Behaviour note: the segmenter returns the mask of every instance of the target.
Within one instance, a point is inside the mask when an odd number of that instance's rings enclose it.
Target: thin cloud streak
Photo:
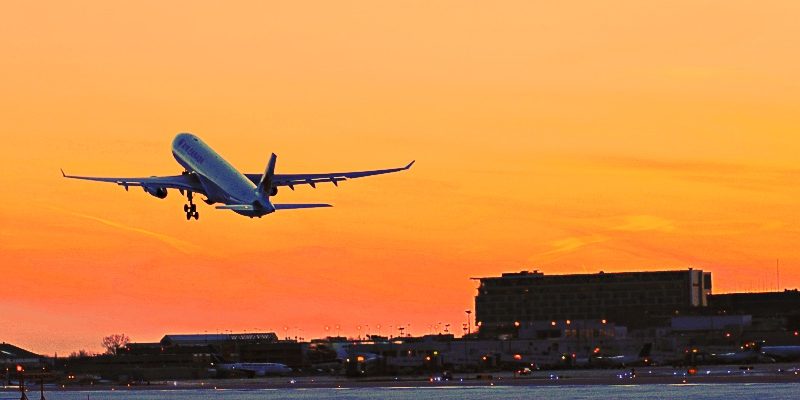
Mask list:
[[[596,229],[597,233],[589,234],[575,235],[549,242],[551,249],[537,254],[530,258],[534,260],[541,260],[555,256],[549,262],[564,256],[581,250],[588,246],[597,245],[610,249],[622,250],[613,242],[623,240],[625,236],[620,233],[633,233],[640,234],[646,232],[675,233],[676,229],[675,222],[666,218],[650,215],[628,215],[616,218],[607,227]]]
[[[676,229],[673,221],[660,217],[649,215],[631,215],[625,217],[624,223],[612,228],[612,230],[632,232],[656,231],[665,232],[671,232]]]
[[[694,160],[661,160],[630,157],[588,157],[580,158],[580,163],[615,169],[668,174],[673,177],[689,181],[725,186],[734,189],[756,191],[784,191],[789,183],[800,187],[800,169],[784,167]]]
[[[609,238],[604,236],[594,235],[589,235],[585,236],[573,236],[557,240],[550,242],[552,249],[533,256],[535,258],[539,258],[572,252],[589,245],[607,241]]]
[[[73,216],[98,222],[121,230],[135,233],[152,238],[169,246],[180,252],[188,255],[192,254],[196,254],[201,251],[201,247],[186,241],[167,235],[140,228],[126,225],[117,222],[94,216],[61,209],[54,207],[50,208]]]

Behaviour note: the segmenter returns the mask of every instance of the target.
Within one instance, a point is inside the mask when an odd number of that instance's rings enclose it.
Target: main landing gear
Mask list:
[[[193,217],[195,220],[199,219],[199,214],[197,211],[196,206],[193,202],[193,194],[190,190],[187,194],[188,201],[189,203],[184,205],[184,210],[186,214],[186,219],[189,220]]]

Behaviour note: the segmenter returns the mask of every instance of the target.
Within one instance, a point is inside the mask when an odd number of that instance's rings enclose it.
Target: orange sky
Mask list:
[[[399,2],[211,2],[21,2],[5,3],[0,18],[0,157],[0,267],[4,300],[0,304],[0,339],[43,353],[98,350],[103,335],[122,331],[137,341],[156,341],[165,333],[269,330],[308,337],[325,335],[324,326],[341,325],[341,334],[356,335],[358,325],[386,333],[401,323],[418,335],[440,321],[459,328],[476,292],[470,278],[535,267],[550,274],[696,267],[714,272],[715,292],[775,289],[775,259],[781,258],[781,286],[800,287],[798,155],[800,151],[800,3],[727,1],[481,2]],[[160,201],[134,188],[128,193],[115,185],[63,180],[59,168],[75,174],[133,176],[179,173],[168,146],[181,130],[196,133],[240,170],[262,172],[270,152],[277,152],[279,174],[399,166],[416,159],[415,168],[405,173],[279,193],[281,202],[332,202],[336,208],[279,213],[256,221],[200,204],[201,220],[186,222],[177,192]]]

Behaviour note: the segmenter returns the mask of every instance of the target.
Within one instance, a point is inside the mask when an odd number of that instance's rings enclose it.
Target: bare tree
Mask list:
[[[130,342],[130,338],[124,334],[113,334],[103,338],[102,342],[102,346],[106,349],[106,354],[116,355],[120,349],[126,346]]]
[[[78,351],[74,351],[68,356],[71,358],[79,358],[90,357],[94,355],[94,354],[86,350],[82,349]]]

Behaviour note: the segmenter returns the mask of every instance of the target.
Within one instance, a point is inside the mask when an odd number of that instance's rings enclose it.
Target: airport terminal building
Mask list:
[[[540,271],[504,273],[499,277],[472,278],[480,281],[475,302],[476,322],[480,327],[482,334],[492,335],[543,322],[586,321],[606,321],[631,328],[650,325],[655,321],[670,317],[680,313],[708,305],[708,297],[711,293],[711,274],[701,270],[690,269],[686,270],[559,275],[546,275]]]

